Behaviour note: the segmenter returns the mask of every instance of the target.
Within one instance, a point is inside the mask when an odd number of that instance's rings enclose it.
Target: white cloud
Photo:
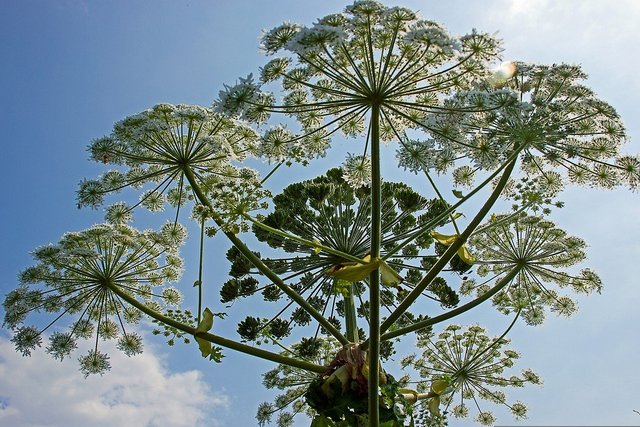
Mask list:
[[[507,55],[513,55],[518,59],[529,61],[565,62],[583,64],[589,74],[607,79],[622,79],[637,83],[636,70],[640,63],[636,55],[629,54],[639,40],[636,24],[640,18],[640,3],[635,0],[620,0],[615,2],[593,1],[509,0],[496,0],[492,6],[479,10],[485,30],[498,29],[500,37],[504,37]]]
[[[224,393],[213,391],[204,381],[199,371],[170,372],[165,363],[148,348],[143,354],[129,358],[106,343],[102,343],[100,349],[109,353],[112,369],[102,377],[90,376],[86,380],[78,370],[76,358],[87,350],[79,349],[74,358],[60,362],[51,358],[41,348],[33,352],[31,357],[23,357],[14,351],[12,343],[0,336],[0,425],[19,427],[87,427],[115,426],[124,427],[178,427],[183,426],[216,425],[214,412],[224,413],[229,405],[229,399]]]

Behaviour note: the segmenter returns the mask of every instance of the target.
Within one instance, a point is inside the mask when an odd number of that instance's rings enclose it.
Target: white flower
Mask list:
[[[51,334],[47,352],[57,359],[67,358],[76,347],[76,340],[80,338],[87,339],[95,336],[96,347],[100,337],[104,340],[119,338],[117,347],[129,355],[137,353],[141,350],[141,340],[137,335],[125,329],[125,323],[135,324],[141,319],[141,312],[134,309],[113,289],[117,289],[150,306],[157,295],[149,284],[161,284],[167,280],[178,280],[180,271],[170,266],[181,265],[176,250],[179,238],[167,236],[167,229],[163,230],[164,235],[148,231],[140,232],[125,225],[106,225],[97,225],[80,232],[65,234],[58,244],[40,248],[33,253],[38,264],[20,275],[21,286],[7,295],[3,305],[5,312],[4,324],[15,330],[13,340],[17,350],[26,355],[41,344],[41,336],[45,331],[64,317],[72,318],[68,332],[55,332]],[[109,368],[108,357],[95,348],[92,352],[80,358],[81,371],[86,375],[103,372]],[[43,312],[60,313],[43,329],[23,325],[29,313]],[[175,304],[180,300],[178,291],[170,287],[161,294],[168,303]],[[169,275],[167,268],[174,272]],[[155,306],[159,311],[163,306]]]
[[[348,156],[342,166],[342,177],[354,190],[365,186],[369,186],[371,178],[371,162],[369,156],[364,156],[348,154]]]

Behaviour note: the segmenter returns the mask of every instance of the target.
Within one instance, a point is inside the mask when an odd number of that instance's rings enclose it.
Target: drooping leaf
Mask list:
[[[196,333],[201,332],[207,332],[212,328],[213,324],[213,313],[209,308],[205,308],[203,312],[202,318],[199,324],[196,329]]]
[[[433,416],[440,417],[440,411],[439,407],[441,400],[441,395],[447,393],[449,388],[450,382],[448,378],[434,380],[431,385],[429,394],[434,396],[428,401],[428,408],[430,412]]]
[[[370,255],[366,255],[363,259],[363,263],[352,262],[336,264],[325,272],[329,275],[350,282],[355,282],[365,280],[369,276],[371,272],[378,268],[381,260],[379,258],[372,261]]]
[[[443,393],[447,388],[449,386],[449,382],[445,380],[436,380],[432,382],[431,387],[431,392],[435,393],[439,395]]]
[[[454,243],[458,236],[457,234],[449,235],[443,234],[435,231],[431,231],[431,235],[435,240],[444,245],[449,246]]]
[[[382,259],[379,267],[381,276],[381,280],[384,286],[395,286],[402,283],[403,279],[400,275],[383,260]]]
[[[325,272],[327,274],[336,278],[350,282],[356,282],[366,280],[374,269],[380,269],[382,285],[389,286],[393,286],[397,285],[403,281],[402,277],[391,267],[385,261],[378,257],[372,261],[370,255],[366,255],[363,259],[364,263],[343,263],[335,265]]]
[[[432,416],[439,417],[440,415],[440,411],[439,407],[440,403],[440,397],[438,396],[434,396],[429,400],[428,405],[429,412],[430,412]]]
[[[213,314],[209,308],[205,308],[202,318],[195,331],[194,337],[198,344],[203,358],[209,356],[213,361],[212,352],[212,343],[200,337],[198,337],[198,333],[202,333],[207,332],[212,328],[213,324]]]
[[[444,245],[449,246],[453,244],[460,236],[457,234],[449,235],[443,234],[432,230],[431,235],[435,240]],[[457,254],[461,260],[470,265],[476,261],[475,257],[471,254],[465,243],[457,250]]]
[[[474,263],[476,259],[470,252],[467,247],[465,243],[458,249],[457,253],[460,258],[461,259],[466,263],[470,265]]]
[[[196,336],[195,339],[197,342],[202,355],[202,357],[206,357],[210,355],[212,351],[212,343],[202,338],[200,338]]]

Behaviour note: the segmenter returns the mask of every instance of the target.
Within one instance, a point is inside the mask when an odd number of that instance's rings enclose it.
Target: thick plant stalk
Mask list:
[[[345,336],[320,313],[314,308],[300,295],[283,282],[281,278],[278,276],[267,266],[233,233],[223,229],[224,233],[237,249],[264,275],[270,280],[292,300],[306,311],[328,331],[335,338],[343,345],[349,342]],[[185,167],[184,172],[194,192],[202,204],[211,208],[212,207],[210,202],[200,187],[193,172],[189,167]],[[217,224],[221,225],[218,219],[214,218]]]
[[[369,282],[369,338],[368,353],[369,373],[368,377],[369,421],[371,427],[377,427],[379,423],[379,407],[380,337],[380,279],[379,268],[371,271]],[[380,256],[381,236],[381,191],[379,131],[380,108],[378,104],[373,104],[371,112],[371,220],[371,259],[376,259]]]
[[[153,318],[165,324],[191,335],[195,335],[212,343],[218,345],[260,358],[282,364],[306,370],[311,372],[322,373],[326,371],[326,367],[318,365],[297,359],[288,357],[240,343],[236,341],[206,332],[197,332],[196,328],[189,326],[156,312],[127,293],[115,285],[107,284],[110,290],[131,305]]]

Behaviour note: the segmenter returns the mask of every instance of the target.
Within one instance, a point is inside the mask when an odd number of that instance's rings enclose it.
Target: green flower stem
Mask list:
[[[533,203],[529,202],[518,209],[500,219],[495,220],[491,220],[488,224],[484,225],[476,230],[477,233],[485,232],[496,227],[504,225],[509,223],[520,216],[520,214],[525,213],[529,207],[533,205]]]
[[[279,354],[260,349],[226,338],[206,332],[198,332],[197,336],[212,343],[250,355],[278,363],[298,368],[317,373],[322,373],[326,371],[325,367],[301,360],[287,357]],[[149,316],[165,324],[191,335],[196,335],[196,328],[187,325],[165,316],[153,310],[114,284],[107,284],[110,290],[114,292],[120,298]]]
[[[261,185],[265,183],[284,163],[284,161],[280,162],[263,178],[260,183]]]
[[[318,242],[311,241],[275,228],[261,222],[252,217],[246,213],[242,213],[242,217],[264,230],[282,237],[293,240],[297,242],[315,249],[316,248],[321,250],[321,251],[329,253],[350,261],[362,264],[366,264],[365,261],[350,254],[325,246]]]
[[[368,357],[369,366],[368,385],[368,393],[369,427],[375,427],[379,426],[379,391],[380,353],[380,274],[378,268],[370,273],[369,286],[369,334]],[[376,259],[380,256],[381,236],[381,186],[379,130],[380,108],[379,104],[373,103],[371,111],[371,259]]]
[[[332,324],[320,313],[314,308],[299,294],[283,282],[281,278],[277,275],[268,267],[233,233],[223,229],[222,231],[240,252],[264,275],[270,280],[291,299],[306,311],[324,327],[334,337],[343,345],[349,342],[336,327]],[[200,187],[193,172],[189,167],[185,167],[184,172],[192,188],[200,202],[212,209],[212,205]],[[219,225],[221,225],[220,219],[213,217],[214,221]]]
[[[446,204],[448,204],[440,192],[432,178],[429,173],[425,170],[425,174],[427,178],[439,199]],[[460,231],[455,220],[454,212],[452,211],[449,216],[451,220],[455,230],[457,234],[460,234]]]
[[[523,308],[519,308],[514,318],[508,327],[498,338],[494,339],[492,343],[486,347],[481,351],[477,353],[470,359],[465,363],[465,366],[472,366],[474,362],[500,344],[502,340],[506,337],[516,323],[521,313],[522,309]],[[461,372],[465,368],[461,368],[453,374],[452,373],[452,377],[455,381],[455,379]]]
[[[396,329],[385,333],[382,335],[381,340],[387,340],[413,332],[423,328],[431,326],[457,316],[469,310],[474,308],[487,300],[503,289],[507,285],[518,275],[522,268],[515,268],[497,282],[495,286],[479,297],[463,305],[438,316],[432,317],[405,327]]]
[[[359,339],[357,327],[356,312],[354,296],[354,285],[352,282],[349,287],[348,295],[344,296],[345,321],[346,325],[346,336],[350,342],[357,343]]]
[[[492,193],[478,212],[459,236],[454,243],[450,245],[447,249],[434,265],[423,278],[381,325],[381,329],[382,333],[388,330],[399,317],[404,314],[409,307],[413,304],[422,293],[444,268],[470,236],[489,212],[505,187],[513,171],[517,159],[513,159],[504,170],[502,175]]]
[[[415,232],[391,250],[387,252],[383,259],[385,261],[400,251],[406,246],[414,241],[419,236],[430,229],[448,216],[452,215],[454,211],[472,197],[489,183],[506,167],[517,157],[524,147],[524,146],[515,150],[506,160],[503,164],[480,184],[455,204],[435,218],[422,226]]]
[[[199,324],[201,320],[202,306],[202,281],[203,269],[204,247],[205,221],[204,216],[201,221],[200,239],[199,254],[199,259],[198,282],[197,281],[198,289],[198,306],[197,323]]]

